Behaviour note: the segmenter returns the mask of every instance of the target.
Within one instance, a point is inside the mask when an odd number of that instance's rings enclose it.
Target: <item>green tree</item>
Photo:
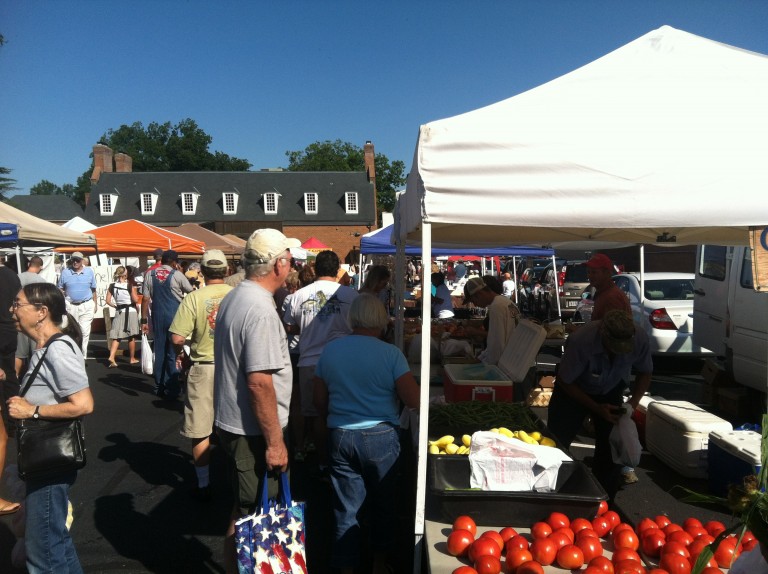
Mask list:
[[[285,152],[289,162],[288,170],[293,171],[365,171],[364,150],[358,146],[338,139],[334,141],[329,140],[312,143],[303,150]],[[396,197],[396,191],[405,184],[405,163],[399,160],[390,161],[384,154],[376,153],[374,158],[377,194],[377,206],[379,213],[386,211],[391,212],[394,208]]]
[[[30,189],[30,195],[58,195],[62,194],[62,188],[51,182],[47,180],[42,180],[42,181],[34,185]]]
[[[12,178],[6,176],[10,174],[11,170],[8,168],[0,167],[0,199],[4,201],[7,200],[7,195],[9,192],[18,190],[19,188],[15,186],[16,180]]]

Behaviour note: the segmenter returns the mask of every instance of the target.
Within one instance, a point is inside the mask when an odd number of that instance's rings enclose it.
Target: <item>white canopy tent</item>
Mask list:
[[[577,241],[674,244],[749,244],[748,228],[768,225],[768,57],[729,46],[664,26],[566,75],[514,97],[474,111],[421,126],[406,192],[397,203],[399,248],[407,241],[421,241],[425,261],[430,257],[432,242],[477,246],[504,243],[548,244]],[[428,385],[422,385],[415,535],[419,550],[423,534],[427,428]],[[422,346],[422,381],[429,380],[430,345]],[[423,305],[425,323],[430,320],[430,295],[426,289]]]

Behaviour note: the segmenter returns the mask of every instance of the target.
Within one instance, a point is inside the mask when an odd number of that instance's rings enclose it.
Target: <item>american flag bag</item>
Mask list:
[[[268,476],[264,478],[261,496],[255,513],[238,520],[235,525],[235,534],[239,574],[307,574],[305,547],[305,504],[301,502],[294,502],[291,498],[290,488],[287,474],[283,472],[280,476],[279,493],[277,499],[268,499],[267,488]]]

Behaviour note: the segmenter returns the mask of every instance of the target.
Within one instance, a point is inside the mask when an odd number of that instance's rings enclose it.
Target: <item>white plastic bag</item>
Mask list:
[[[629,403],[624,403],[625,413],[620,416],[618,424],[614,425],[609,436],[612,458],[614,463],[634,468],[639,464],[642,452],[642,446],[638,437],[637,427],[632,418],[633,409]]]
[[[154,354],[146,334],[142,334],[141,347],[141,365],[143,374],[152,376],[153,372]]]

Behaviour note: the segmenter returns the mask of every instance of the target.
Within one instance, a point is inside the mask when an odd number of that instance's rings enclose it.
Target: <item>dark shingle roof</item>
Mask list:
[[[63,195],[16,195],[10,198],[9,203],[15,207],[27,213],[42,219],[56,223],[64,223],[77,216],[83,217],[83,209],[72,199]]]
[[[91,195],[85,210],[85,218],[97,225],[128,219],[136,219],[156,225],[178,225],[191,222],[196,223],[215,221],[250,221],[279,222],[285,225],[315,224],[320,225],[365,225],[373,223],[375,211],[373,188],[364,172],[156,172],[108,173],[102,174],[98,183],[92,186]],[[196,212],[193,216],[182,214],[180,195],[184,192],[199,192]],[[116,193],[118,197],[113,216],[100,215],[99,194]],[[154,215],[142,215],[140,207],[141,193],[159,193]],[[239,192],[237,214],[224,214],[222,203],[222,192]],[[278,214],[265,214],[262,195],[269,192],[278,192]],[[314,192],[318,194],[318,215],[305,214],[303,193]],[[358,214],[346,214],[345,209],[345,193],[349,191],[358,192]]]

